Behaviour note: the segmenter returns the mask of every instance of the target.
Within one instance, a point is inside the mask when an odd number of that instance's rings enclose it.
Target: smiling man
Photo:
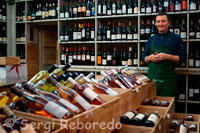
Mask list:
[[[153,36],[149,38],[146,44],[145,50],[143,55],[142,56],[143,61],[147,64],[148,64],[148,76],[151,80],[155,80],[156,82],[156,88],[157,96],[177,97],[178,91],[177,74],[176,76],[175,66],[179,63],[184,62],[186,58],[186,50],[185,45],[183,41],[180,37],[180,36],[176,34],[169,31],[169,27],[171,23],[166,13],[159,13],[156,17],[155,25],[156,25],[158,32]]]

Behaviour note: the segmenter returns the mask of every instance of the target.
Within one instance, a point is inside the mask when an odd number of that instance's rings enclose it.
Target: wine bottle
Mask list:
[[[116,0],[113,0],[112,5],[112,15],[116,15],[117,13],[117,5]]]
[[[102,7],[102,15],[105,16],[107,15],[107,5],[106,0],[104,0]]]
[[[119,0],[117,6],[117,15],[121,15],[122,13],[122,9],[121,0]]]
[[[186,23],[184,19],[182,19],[182,22],[180,31],[180,35],[182,39],[186,39],[187,38],[186,27]]]
[[[151,14],[152,12],[152,5],[151,0],[149,0],[147,1],[146,10],[146,14]]]
[[[175,12],[180,12],[181,10],[181,1],[180,0],[176,0],[175,5]]]
[[[155,112],[150,114],[148,118],[145,122],[144,125],[148,127],[153,127],[159,122],[159,118],[160,118],[158,114],[158,113],[157,109]]]
[[[117,41],[121,41],[122,37],[122,31],[121,22],[118,22],[117,37]]]
[[[56,81],[56,80],[51,77],[48,77],[47,80],[48,83],[52,83],[53,84],[60,95],[61,97],[69,101],[72,101],[73,105],[74,104],[78,107],[80,108],[78,109],[82,109],[82,111],[88,110],[92,108],[93,108],[91,104],[90,104],[81,96],[75,91],[72,89],[62,85]]]
[[[195,124],[191,124],[188,129],[189,133],[191,131],[197,131],[197,125]]]
[[[194,121],[194,117],[191,115],[187,115],[189,116],[186,116],[184,120],[187,121]]]
[[[137,114],[133,111],[129,111],[127,112],[120,117],[120,123],[125,124],[132,124],[131,121],[136,115]]]
[[[169,126],[169,129],[172,129],[177,130],[177,128],[179,124],[179,122],[177,118],[174,118],[171,122]]]
[[[102,65],[102,60],[101,49],[98,49],[97,58],[97,65]]]
[[[165,12],[169,12],[169,0],[164,0],[164,10]]]
[[[70,82],[74,85],[74,87],[79,94],[85,98],[88,102],[92,104],[99,105],[105,103],[105,101],[97,94],[92,90],[86,86],[82,85],[79,85],[76,81],[69,77],[68,80]]]
[[[134,0],[134,14],[138,14],[138,0]]]
[[[133,65],[133,61],[132,58],[133,60],[132,51],[132,47],[129,47],[128,56],[128,62],[127,60],[128,64],[126,65],[131,66]]]
[[[135,125],[142,125],[145,121],[147,118],[146,114],[144,113],[137,113],[137,115],[131,119],[132,123]]]
[[[184,119],[180,124],[179,129],[178,127],[178,132],[183,133],[187,133],[188,132],[188,128],[186,122],[185,124]]]
[[[60,69],[61,68],[57,68],[52,72],[50,73],[50,77],[52,75],[56,75],[56,77],[57,77],[63,73],[68,69],[71,67],[71,63],[67,63],[65,66]]]
[[[197,7],[195,0],[190,0],[190,11],[194,11],[198,8]]]
[[[132,6],[132,0],[128,0],[127,15],[128,14],[133,14],[133,6],[132,8],[133,4]]]
[[[142,0],[140,13],[143,14],[147,13],[146,12],[146,5],[145,0]]]
[[[187,0],[182,0],[182,11],[187,11]]]
[[[169,6],[169,10],[170,12],[174,12],[175,10],[175,5],[174,0],[170,0]]]
[[[198,19],[198,21],[196,29],[196,39],[200,39],[200,19]]]

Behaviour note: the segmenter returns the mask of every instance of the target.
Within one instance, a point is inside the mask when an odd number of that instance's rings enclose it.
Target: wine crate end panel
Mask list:
[[[0,57],[0,65],[5,65],[3,66],[8,65],[20,64],[20,57]]]
[[[156,82],[154,81],[152,82],[148,84],[147,83],[148,89],[148,98],[151,98],[152,99],[156,97]]]

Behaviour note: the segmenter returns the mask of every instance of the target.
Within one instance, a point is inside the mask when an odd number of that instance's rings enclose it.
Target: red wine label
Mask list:
[[[139,113],[141,114],[138,114],[134,117],[139,119],[142,120],[145,116],[146,115]]]
[[[132,112],[128,112],[126,113],[122,116],[126,116],[130,119],[132,119],[135,115],[136,114]]]
[[[147,120],[151,121],[155,124],[157,124],[159,120],[159,117],[155,114],[151,114]]]

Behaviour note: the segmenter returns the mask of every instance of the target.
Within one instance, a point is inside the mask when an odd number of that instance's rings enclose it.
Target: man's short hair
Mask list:
[[[158,12],[158,13],[156,17],[157,19],[157,16],[163,16],[163,15],[167,16],[168,21],[170,21],[170,19],[168,15],[166,14],[168,13],[162,12]]]

